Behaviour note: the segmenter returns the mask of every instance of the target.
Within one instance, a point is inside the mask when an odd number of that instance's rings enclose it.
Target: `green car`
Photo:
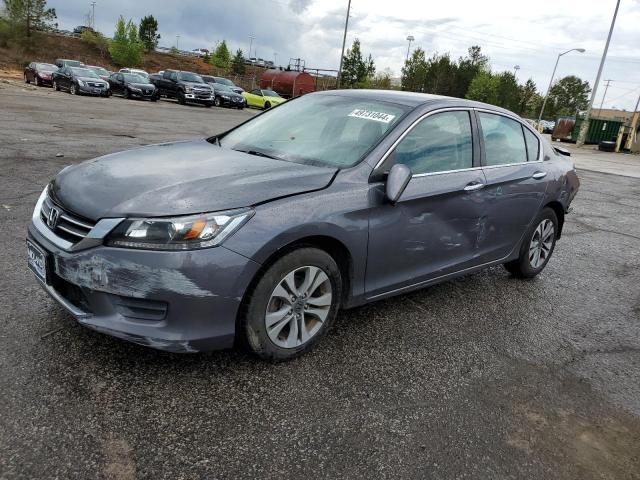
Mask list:
[[[267,109],[285,102],[286,100],[274,91],[269,89],[254,89],[249,92],[243,92],[242,95],[246,100],[248,106],[256,108]]]

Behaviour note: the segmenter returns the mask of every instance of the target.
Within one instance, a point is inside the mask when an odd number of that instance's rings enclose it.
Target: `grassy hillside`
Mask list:
[[[0,47],[0,71],[11,76],[21,72],[25,65],[32,61],[38,61],[51,63],[57,58],[77,59],[88,65],[98,65],[111,70],[118,69],[111,62],[110,55],[101,53],[97,48],[84,42],[78,38],[41,33],[31,49],[27,49],[11,45],[4,47]],[[141,67],[150,72],[167,69],[180,69],[204,73],[214,73],[215,68],[211,65],[204,62],[200,58],[177,55],[166,53],[150,52],[145,53]]]

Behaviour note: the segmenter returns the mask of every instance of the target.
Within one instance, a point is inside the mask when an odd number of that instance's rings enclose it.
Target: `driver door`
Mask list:
[[[395,163],[404,163],[411,169],[413,176],[397,204],[393,205],[382,199],[371,211],[369,226],[369,242],[366,277],[367,297],[373,298],[410,287],[476,265],[481,257],[480,246],[483,233],[483,217],[485,210],[484,186],[486,182],[480,163],[479,143],[475,131],[475,117],[468,109],[456,109],[429,114],[411,126],[395,147],[388,160],[387,170]]]

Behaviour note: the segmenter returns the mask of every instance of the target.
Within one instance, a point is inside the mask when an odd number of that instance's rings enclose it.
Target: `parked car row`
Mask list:
[[[167,69],[151,75],[144,70],[132,68],[123,68],[116,72],[111,72],[100,66],[89,66],[77,60],[57,59],[54,64],[35,62],[30,63],[24,70],[24,79],[26,83],[34,83],[39,86],[50,85],[57,91],[65,90],[74,95],[82,94],[106,97],[117,94],[127,98],[147,99],[154,102],[163,97],[177,100],[182,105],[189,103],[201,104],[208,108],[214,106],[242,109],[248,107],[267,109],[287,101],[271,89],[256,89],[246,92],[230,80],[222,77],[202,75],[192,72]]]

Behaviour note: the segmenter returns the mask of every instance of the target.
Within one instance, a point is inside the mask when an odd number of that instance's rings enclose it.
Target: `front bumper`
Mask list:
[[[233,346],[238,309],[247,286],[259,268],[258,264],[221,246],[207,249],[180,252],[166,251],[150,251],[107,247],[102,245],[79,251],[66,251],[59,248],[45,237],[32,220],[28,230],[28,239],[40,246],[48,255],[49,267],[48,284],[38,281],[49,294],[84,326],[135,343],[170,352],[195,352],[228,348]]]
[[[108,95],[109,89],[110,88],[98,88],[86,85],[78,85],[79,92],[83,94],[90,95],[100,96],[104,96]]]
[[[205,104],[212,104],[215,99],[215,95],[207,95],[192,93],[185,93],[185,99],[189,102]]]
[[[229,98],[220,97],[222,105],[224,106],[236,108],[245,108],[246,106],[246,100],[242,99],[237,101],[233,99]]]

